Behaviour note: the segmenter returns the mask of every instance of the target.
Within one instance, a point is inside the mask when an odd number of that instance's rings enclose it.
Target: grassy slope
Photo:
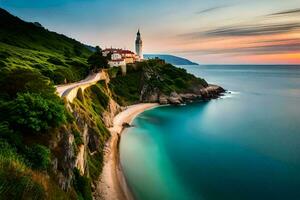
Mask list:
[[[5,68],[13,69],[14,68],[26,68],[37,69],[44,75],[48,77],[56,83],[62,83],[65,79],[70,82],[79,80],[86,76],[89,70],[86,62],[87,58],[92,52],[87,47],[73,39],[67,37],[63,35],[51,32],[43,28],[30,23],[25,22],[18,18],[11,15],[0,7],[0,69]]]
[[[0,199],[22,199],[26,200],[28,199],[32,200],[45,199],[75,199],[76,197],[75,193],[69,192],[67,193],[62,191],[52,179],[48,177],[42,172],[36,171],[31,169],[23,158],[7,143],[0,139]]]

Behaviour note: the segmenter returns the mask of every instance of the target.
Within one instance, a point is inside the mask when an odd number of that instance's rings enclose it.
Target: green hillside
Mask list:
[[[24,68],[35,69],[52,80],[57,84],[65,82],[65,81],[70,82],[79,80],[86,76],[89,70],[87,63],[87,57],[93,53],[86,46],[75,40],[48,30],[36,24],[26,22],[10,14],[6,11],[0,8],[0,69],[6,68],[10,70],[16,68]]]

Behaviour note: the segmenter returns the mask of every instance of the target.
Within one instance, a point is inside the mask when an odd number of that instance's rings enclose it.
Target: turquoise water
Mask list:
[[[147,111],[137,117],[134,122],[135,127],[126,130],[122,137],[120,146],[121,160],[125,175],[136,199],[141,200],[154,200],[158,199],[183,200],[201,199],[212,200],[300,200],[300,67],[284,66],[185,66],[188,71],[198,76],[204,77],[208,82],[218,84],[233,92],[222,99],[176,107],[161,107]]]

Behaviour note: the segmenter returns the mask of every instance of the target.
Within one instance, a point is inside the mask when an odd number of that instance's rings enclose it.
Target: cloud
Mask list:
[[[199,15],[200,15],[216,11],[217,10],[218,10],[228,7],[228,5],[223,5],[221,6],[217,6],[202,10],[201,10],[197,12],[195,13]]]
[[[235,37],[250,36],[271,35],[275,34],[286,33],[300,28],[300,23],[287,23],[285,24],[274,24],[254,25],[234,26],[230,26],[213,29],[206,31],[188,33],[179,35],[180,37],[194,39],[206,37]]]
[[[272,44],[272,43],[265,45],[259,45],[251,47],[244,47],[225,49],[212,49],[214,48],[208,49],[198,49],[182,51],[172,52],[173,53],[195,54],[204,55],[216,55],[220,54],[225,55],[223,54],[238,55],[260,55],[275,54],[292,53],[296,53],[300,51],[300,39],[296,40],[293,40],[293,42],[284,44]]]
[[[296,8],[298,9],[293,9],[280,12],[270,14],[269,16],[274,16],[287,15],[291,15],[300,14],[300,8]]]

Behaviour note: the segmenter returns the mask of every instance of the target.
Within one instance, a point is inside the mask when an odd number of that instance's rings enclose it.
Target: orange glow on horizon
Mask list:
[[[260,64],[264,63],[273,64],[296,64],[294,65],[300,64],[300,52],[298,53],[293,53],[279,54],[275,54],[257,55],[251,55],[239,56],[235,57],[235,60],[239,61],[241,63],[249,63]]]
[[[300,64],[300,51],[298,52],[292,49],[289,50],[286,46],[291,45],[300,44],[300,34],[299,30],[283,34],[266,35],[252,36],[237,36],[217,38],[202,38],[196,41],[185,43],[180,45],[180,49],[185,53],[187,57],[196,57],[197,55],[197,60],[201,61],[206,60],[203,62],[214,63],[216,57],[221,57],[224,62],[231,59],[231,63],[242,63],[249,64],[254,63],[261,64],[265,63],[266,64],[284,64]],[[286,47],[281,51],[280,53],[278,49],[282,46]],[[178,43],[176,46],[178,47]]]

